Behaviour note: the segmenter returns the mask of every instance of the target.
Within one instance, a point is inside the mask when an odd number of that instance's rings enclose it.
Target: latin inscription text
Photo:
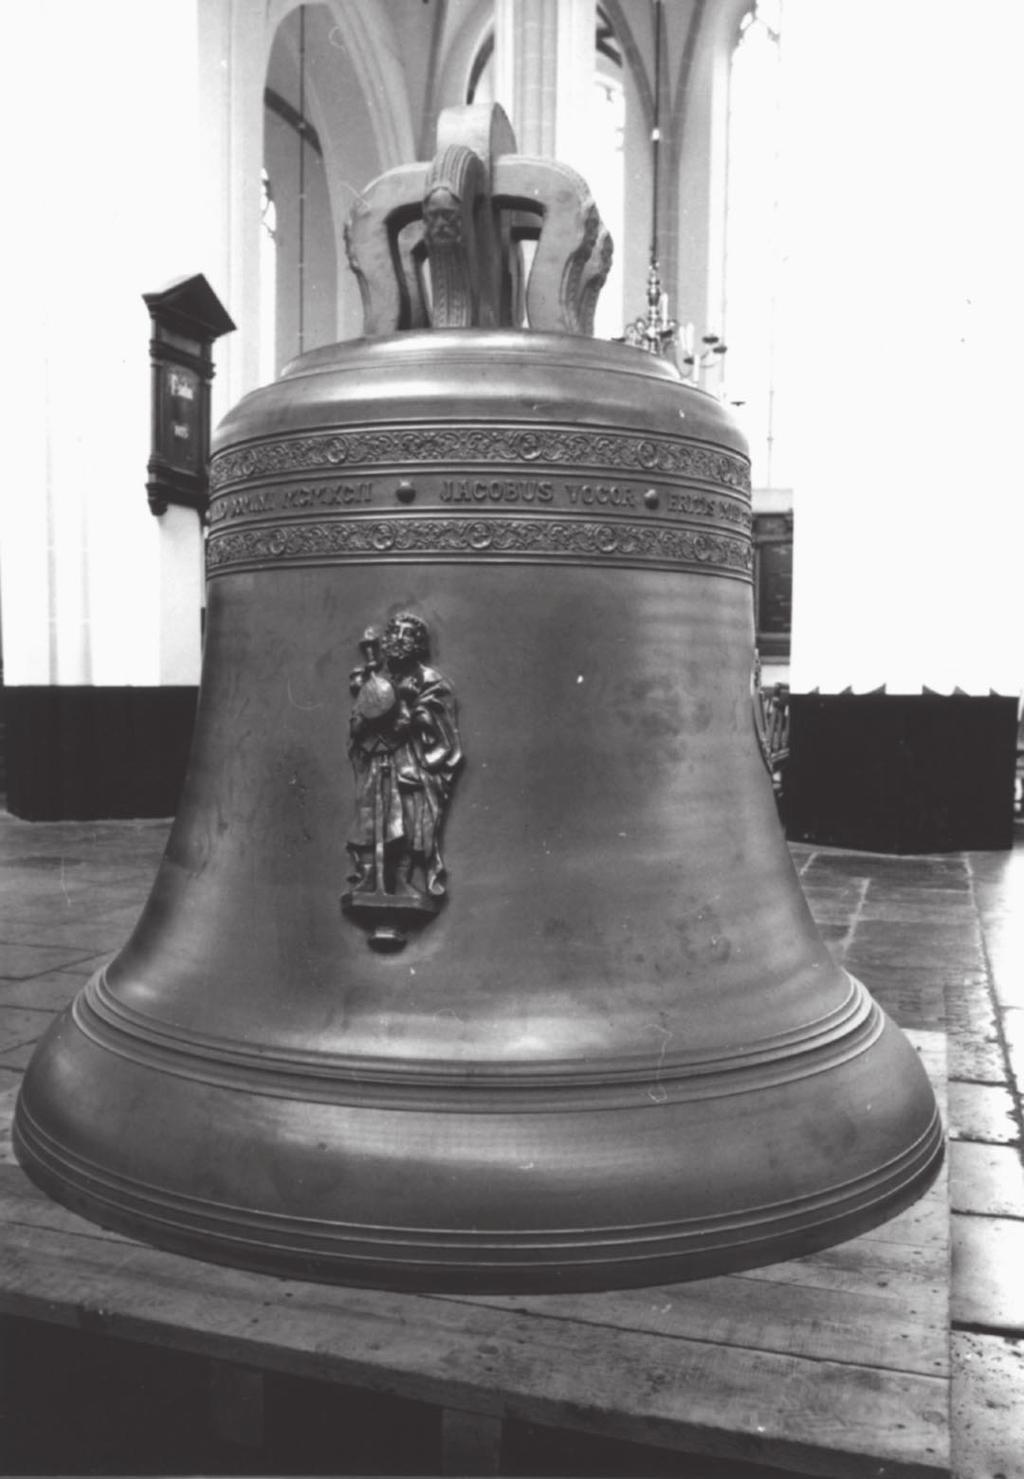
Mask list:
[[[527,479],[506,478],[502,479],[451,479],[441,481],[440,500],[445,503],[551,503],[554,495],[552,482]]]
[[[644,489],[614,482],[566,481],[509,477],[493,478],[447,478],[438,480],[432,493],[420,483],[422,502],[468,508],[504,505],[557,507],[580,512],[632,512],[644,515],[658,503],[645,505]],[[357,481],[265,488],[218,497],[211,508],[211,522],[215,524],[248,516],[299,510],[362,509],[380,505],[381,492],[389,505],[388,489],[375,489],[374,479]],[[662,513],[742,521],[742,510],[734,510],[722,500],[699,491],[679,491],[662,488]]]

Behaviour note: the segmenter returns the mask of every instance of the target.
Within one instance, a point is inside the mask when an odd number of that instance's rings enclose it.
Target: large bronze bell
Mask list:
[[[31,1062],[17,1110],[16,1151],[29,1174],[56,1198],[97,1221],[183,1253],[301,1277],[443,1291],[574,1289],[671,1281],[781,1259],[863,1232],[916,1197],[937,1169],[943,1144],[932,1092],[911,1046],[819,939],[792,870],[752,723],[751,514],[745,445],[721,405],[656,356],[586,337],[609,249],[591,199],[571,170],[518,158],[502,115],[458,110],[444,117],[438,157],[376,180],[349,226],[349,254],[364,286],[367,337],[307,354],[233,410],[220,429],[212,469],[208,626],[198,721],[187,785],[152,895],[130,942],[53,1026]],[[524,285],[520,242],[537,242]]]

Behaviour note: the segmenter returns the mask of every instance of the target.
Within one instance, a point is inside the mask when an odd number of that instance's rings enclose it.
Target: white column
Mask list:
[[[580,171],[595,189],[599,162],[594,157],[591,123],[595,99],[595,38],[596,10],[593,0],[570,0],[557,5],[557,46],[558,68],[555,119],[554,157]]]
[[[675,251],[665,255],[677,263],[676,281],[668,283],[674,313],[683,323],[692,322],[697,335],[723,332],[729,94],[729,81],[732,49],[747,0],[725,0],[705,11],[695,42],[684,93],[677,95],[677,75],[670,70],[672,80],[670,125],[679,160],[677,190],[663,180],[664,215],[674,203],[677,213],[663,234],[668,241],[669,229],[676,230]],[[680,58],[688,38],[683,26],[693,23],[690,15],[667,5],[663,9],[668,57]],[[669,116],[668,104],[663,104],[663,117]]]
[[[1017,72],[1024,42],[1024,12],[1016,0],[993,0],[968,14],[949,0],[867,0],[854,9],[835,0],[786,0],[784,58],[793,223],[790,320],[795,331],[793,421],[795,458],[794,689],[920,691],[1019,692],[1024,671],[1020,601],[1021,489],[1018,427],[1022,389],[1019,350],[1024,328],[1024,221],[1014,189],[1016,143],[1024,132],[1024,107]]]
[[[511,118],[520,153],[555,158],[586,175],[591,162],[588,122],[593,104],[595,6],[592,0],[495,0],[495,97]]]
[[[237,332],[219,341],[216,352],[217,374],[213,387],[212,420],[215,425],[238,400],[260,383],[260,334],[261,282],[260,249],[261,180],[263,162],[264,90],[268,55],[276,23],[265,20],[264,6],[251,0],[193,0],[198,6],[198,94],[199,126],[203,145],[197,206],[204,272],[237,326]]]

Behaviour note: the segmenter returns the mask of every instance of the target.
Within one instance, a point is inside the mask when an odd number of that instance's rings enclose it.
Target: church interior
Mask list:
[[[1024,668],[1019,589],[1024,510],[1012,428],[1019,422],[1024,232],[1012,179],[1024,13],[1013,0],[969,8],[938,0],[349,0],[45,0],[4,17],[28,73],[8,88],[9,187],[31,229],[12,232],[7,319],[18,358],[5,395],[13,460],[0,522],[0,1251],[0,1470],[5,1474],[431,1474],[1024,1479]],[[413,179],[420,194],[471,136],[467,181],[525,177],[556,159],[562,195],[601,217],[551,297],[585,304],[569,328],[669,377],[750,455],[742,487],[718,456],[717,516],[671,546],[694,589],[739,592],[737,609],[709,596],[675,639],[681,670],[753,666],[742,696],[765,798],[745,821],[746,773],[725,755],[704,810],[738,809],[732,835],[768,829],[764,855],[789,870],[829,959],[861,980],[927,1070],[947,1136],[943,1166],[894,1220],[789,1261],[606,1292],[374,1292],[161,1252],[49,1200],[26,1174],[11,1126],[23,1076],[51,1024],[130,939],[168,857],[186,777],[217,783],[200,747],[202,704],[240,684],[246,644],[222,632],[244,610],[272,673],[275,632],[259,583],[290,537],[264,525],[266,476],[244,418],[276,382],[285,425],[312,450],[290,495],[314,541],[377,496],[341,439],[328,454],[337,510],[308,512],[329,485],[297,406],[334,347],[448,322],[444,221],[428,269],[406,222],[382,254],[399,287],[378,297],[365,218]],[[472,883],[457,846],[482,733],[463,683],[464,778],[427,794],[437,832],[452,799],[452,898],[420,910],[441,915],[406,945],[410,902],[445,889],[437,841],[417,844],[425,881],[369,935],[370,950],[431,962]],[[599,563],[641,502],[659,520],[687,494],[659,494],[651,440],[633,472],[566,484],[566,526],[587,516]],[[494,524],[514,499],[535,525],[547,492],[532,446],[506,481],[436,480],[481,562],[499,583]],[[620,648],[634,629],[604,626],[612,570],[595,575],[594,633],[586,638],[569,557],[545,597],[542,555],[512,555],[499,569],[529,570],[566,646]],[[511,189],[512,325],[520,328],[551,239]],[[294,610],[316,622],[320,568],[362,593],[392,545],[369,561],[299,555]],[[377,868],[374,900],[385,891],[384,781],[367,761],[366,842],[343,914]],[[630,735],[637,774],[660,777],[668,701],[646,734],[610,713],[608,735]],[[574,375],[545,331],[530,415]],[[388,528],[418,516],[435,473],[426,465],[396,487]],[[510,604],[491,666],[534,681]],[[367,662],[351,693],[396,676],[367,633],[337,663]],[[536,679],[519,746],[543,757],[547,680]],[[325,705],[305,666],[285,684],[292,725]],[[200,953],[218,911],[197,903],[181,954]],[[437,700],[450,767],[462,765],[452,710]],[[733,558],[742,519],[743,579],[696,567]],[[157,889],[148,907],[155,937],[171,907]],[[476,326],[489,288],[467,268]],[[727,866],[761,877],[737,840]],[[429,440],[433,391],[413,417]],[[677,435],[708,439],[700,411]],[[535,786],[557,814],[558,782]]]

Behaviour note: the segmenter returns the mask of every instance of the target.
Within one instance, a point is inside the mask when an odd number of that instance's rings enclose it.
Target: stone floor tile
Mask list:
[[[1007,1069],[996,1013],[991,1001],[987,980],[984,975],[967,975],[947,987],[945,994],[946,1018],[949,1037],[949,1077],[992,1083],[1006,1083]]]
[[[952,1316],[955,1323],[1019,1334],[1024,1328],[1024,1221],[1002,1218],[954,1214],[951,1220],[953,1257]]]
[[[8,942],[0,942],[0,980],[24,980],[77,964],[95,954],[95,950],[85,950],[72,946],[26,945]]]
[[[916,884],[889,883],[873,879],[868,881],[864,902],[864,912],[868,917],[877,909],[887,909],[896,906],[909,906],[915,909],[915,917],[924,920],[952,921],[977,918],[972,892],[968,889],[924,888]]]
[[[933,922],[943,925],[971,928],[975,927],[977,916],[970,896],[965,893],[951,894],[944,890],[938,903],[920,889],[896,891],[884,889],[869,892],[861,906],[860,919],[867,921],[922,923]]]
[[[958,983],[963,973],[959,971],[946,969],[939,963],[902,958],[895,953],[866,943],[861,939],[858,928],[854,925],[846,952],[849,961],[863,971],[874,971],[891,979],[898,979],[923,987],[930,983],[938,993],[942,993]]]
[[[1024,838],[1024,829],[1016,828],[1016,844],[1012,849],[980,853],[967,853],[965,857],[971,870],[977,891],[987,888],[1024,907],[1024,848],[1020,845]]]
[[[954,1211],[1024,1218],[1024,1168],[1018,1146],[986,1144],[968,1141],[954,1141],[950,1147],[950,1188],[951,1204]],[[1024,1265],[1020,1273],[1024,1276]]]
[[[124,869],[107,870],[84,867],[77,870],[66,879],[61,889],[61,895],[73,903],[86,900],[108,900],[127,894],[132,896],[145,895],[151,887],[157,872],[158,865],[155,861],[151,864]]]
[[[27,1067],[36,1048],[37,1042],[35,1040],[25,1042],[15,1048],[8,1050],[0,1050],[0,1069],[13,1070],[23,1073]]]
[[[825,885],[858,887],[862,892],[872,874],[872,864],[877,860],[873,855],[817,852],[802,871],[801,880],[805,885],[820,886]]]
[[[1024,1097],[1024,1008],[1011,1008],[1001,1013],[1001,1022],[1013,1077],[1017,1085],[1018,1093]]]
[[[1020,1143],[1020,1128],[1017,1122],[1014,1101],[1006,1086],[972,1083],[950,1082],[948,1093],[950,1134],[952,1138],[999,1144]]]
[[[34,1044],[49,1025],[54,1015],[54,1011],[21,1007],[11,1007],[0,1010],[0,1054],[3,1054],[2,1062],[8,1062],[10,1051],[26,1044]]]
[[[11,1129],[16,1099],[20,1085],[16,1084],[0,1086],[0,1165],[8,1165],[16,1163],[11,1142]]]
[[[876,969],[864,972],[848,961],[847,968],[866,985],[873,997],[887,1014],[901,1027],[941,1031],[946,1023],[944,996],[941,990],[936,990],[933,982],[922,985],[900,980]]]
[[[964,1036],[955,1036],[950,1034],[948,1057],[950,1080],[964,1080],[994,1085],[1005,1085],[1007,1081],[1006,1061],[999,1041],[977,1040]]]
[[[983,933],[988,961],[997,1000],[1001,1006],[1009,1008],[1024,1008],[1024,907],[1021,915],[983,923]]]
[[[6,940],[27,945],[78,948],[94,952],[107,946],[110,939],[121,940],[132,930],[140,915],[143,901],[129,901],[101,909],[73,910],[67,908],[26,910],[4,917],[0,932]]]
[[[877,954],[865,956],[859,951],[855,939],[853,945],[841,954],[840,963],[864,984],[875,999],[901,1026],[943,1031],[946,1024],[946,994],[941,973],[931,968],[908,968],[889,964]]]
[[[951,1339],[952,1369],[952,1479],[1019,1479],[1024,1472],[1024,1340],[954,1331]]]
[[[46,899],[37,900],[33,915],[37,922],[45,924],[47,911],[56,922],[61,919],[68,923],[86,924],[95,919],[105,920],[113,913],[129,909],[137,915],[149,894],[149,880],[145,887],[128,889],[122,885],[88,886]]]
[[[874,961],[886,969],[903,968],[920,971],[926,969],[942,977],[943,981],[969,975],[979,975],[985,971],[985,960],[980,941],[967,936],[965,931],[949,930],[948,926],[936,926],[932,934],[926,928],[915,934],[915,926],[896,922],[869,922],[860,917],[854,927],[852,947],[862,959]]]
[[[815,921],[821,938],[825,940],[836,955],[837,947],[841,947],[846,943],[851,927],[847,919],[840,919],[830,920],[816,917]]]
[[[958,953],[967,945],[980,950],[981,932],[973,912],[966,912],[958,919],[950,923],[936,918],[910,921],[867,918],[862,914],[857,924],[857,931],[866,943],[895,952],[897,958],[905,957],[911,961],[919,959],[922,953],[944,952],[951,950]],[[976,971],[985,971],[985,965],[984,961],[969,968]]]
[[[138,920],[138,913],[134,911],[126,920],[97,927],[91,927],[80,924],[63,928],[54,927],[49,930],[38,926],[30,931],[26,928],[24,943],[28,945],[39,945],[41,933],[49,934],[49,943],[75,949],[75,957],[69,964],[60,966],[56,969],[73,971],[88,967],[89,960],[99,955],[112,956],[128,939]],[[0,965],[2,965],[3,947],[0,945]]]
[[[16,1006],[53,1011],[63,1008],[92,975],[93,970],[107,958],[99,957],[80,971],[55,972],[48,975],[18,982],[0,982],[0,1009]]]
[[[807,900],[812,916],[819,927],[826,923],[842,925],[845,930],[849,927],[856,915],[857,906],[855,902],[836,901],[817,895],[808,895]]]
[[[970,887],[971,875],[966,859],[960,856],[920,856],[865,853],[838,850],[832,853],[818,852],[808,867],[807,876],[861,878],[902,887],[917,886],[927,889],[945,889],[956,891]]]
[[[803,873],[799,879],[800,886],[806,898],[814,906],[820,903],[835,907],[845,907],[853,911],[857,909],[863,900],[865,884],[863,880],[846,880],[826,881],[816,880]]]

